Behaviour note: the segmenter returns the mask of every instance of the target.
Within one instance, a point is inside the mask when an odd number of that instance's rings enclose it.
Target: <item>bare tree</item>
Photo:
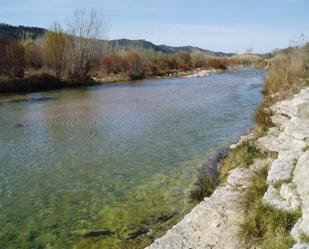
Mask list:
[[[75,83],[83,83],[87,81],[90,69],[90,65],[91,61],[95,56],[97,41],[97,39],[104,37],[107,31],[107,25],[102,14],[96,10],[92,10],[78,9],[80,10],[75,10],[71,19],[68,24],[69,29],[68,32],[69,35],[68,40],[69,45],[68,50],[70,62],[69,65],[69,72],[70,80]]]

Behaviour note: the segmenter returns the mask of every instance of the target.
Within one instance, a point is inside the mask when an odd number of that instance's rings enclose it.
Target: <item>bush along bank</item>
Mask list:
[[[81,83],[77,82],[70,82],[63,80],[61,80],[52,75],[45,73],[34,75],[24,78],[10,78],[4,77],[0,78],[0,92],[6,93],[11,92],[31,92],[51,90],[71,87],[88,86],[96,84],[94,80],[89,77],[85,81]]]
[[[219,163],[218,179],[214,179],[205,173],[204,178],[197,181],[191,195],[198,202],[206,196],[200,203],[163,237],[155,241],[149,248],[272,248],[276,249],[293,248],[309,248],[309,196],[308,192],[309,166],[309,76],[308,70],[309,44],[284,50],[271,62],[264,90],[264,99],[256,113],[256,126],[253,132],[247,136],[242,137],[238,143],[231,146],[227,154]],[[215,183],[218,187],[214,188]]]

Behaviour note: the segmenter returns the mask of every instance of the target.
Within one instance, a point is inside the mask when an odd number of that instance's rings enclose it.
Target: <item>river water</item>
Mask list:
[[[261,98],[261,92],[264,81],[264,72],[243,67],[239,72],[217,74],[203,78],[161,79],[103,85],[80,89],[69,89],[31,94],[8,95],[0,94],[0,248],[84,248],[142,248],[180,219],[192,206],[188,201],[188,194],[196,176],[196,171],[218,150],[226,147],[254,125],[253,114]]]

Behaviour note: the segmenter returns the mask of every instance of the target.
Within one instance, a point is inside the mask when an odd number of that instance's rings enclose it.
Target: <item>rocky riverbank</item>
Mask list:
[[[182,71],[183,70],[177,70],[164,73],[166,74],[158,75],[153,75],[145,76],[145,79],[160,78],[191,78],[208,77],[212,74],[222,72],[229,71],[231,70],[225,69],[227,70],[219,69],[206,69],[198,68],[198,69]],[[124,73],[120,73],[118,74],[111,74],[95,76],[92,77],[93,80],[98,83],[111,83],[128,81],[132,81],[129,76]]]
[[[156,240],[148,249],[170,248],[168,249],[193,248],[249,248],[241,239],[242,228],[245,222],[247,213],[248,192],[255,178],[260,175],[264,168],[269,168],[266,181],[267,189],[263,197],[263,202],[276,210],[291,212],[301,209],[301,216],[290,232],[295,242],[293,249],[309,249],[309,243],[309,119],[309,88],[305,88],[290,100],[278,102],[270,108],[272,113],[271,119],[274,125],[264,136],[258,138],[256,142],[258,149],[271,156],[255,159],[253,163],[247,167],[240,165],[230,171],[225,185],[217,188],[212,195],[201,202],[163,237]],[[235,149],[245,141],[254,139],[253,133],[241,139],[239,143],[231,146],[231,150]],[[274,159],[273,154],[277,155]]]

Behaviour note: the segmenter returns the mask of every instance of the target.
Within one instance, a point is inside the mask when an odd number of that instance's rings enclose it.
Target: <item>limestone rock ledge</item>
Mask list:
[[[268,133],[268,135],[259,139],[258,142],[261,148],[272,151],[278,152],[278,158],[272,162],[267,178],[268,189],[263,198],[265,202],[280,209],[288,211],[294,211],[300,208],[302,212],[302,216],[291,231],[291,235],[295,239],[296,243],[293,248],[305,248],[309,249],[309,244],[303,243],[302,236],[309,237],[309,87],[303,90],[298,94],[294,95],[293,99],[279,102],[271,108],[273,113],[272,119],[275,124],[277,129],[281,131],[276,134],[272,134]]]
[[[244,211],[242,204],[245,197],[245,192],[248,187],[253,176],[257,173],[264,167],[267,161],[257,160],[248,168],[237,168],[231,171],[226,186],[217,188],[211,196],[200,203],[176,225],[172,229],[168,231],[166,235],[154,242],[148,249],[163,248],[170,249],[207,248],[243,248],[238,238],[238,234],[240,230],[240,226],[244,219]]]
[[[309,249],[309,244],[303,242],[301,238],[309,235],[309,121],[309,87],[294,96],[292,100],[285,100],[274,105],[271,109],[273,113],[272,119],[275,126],[269,130],[268,134],[258,140],[259,147],[263,150],[278,152],[278,158],[272,161],[271,159],[263,160],[257,160],[248,168],[243,168],[239,167],[231,171],[227,180],[226,186],[218,187],[210,197],[205,199],[194,208],[177,224],[162,237],[158,239],[146,249],[216,249],[222,248],[233,249],[245,248],[239,239],[240,226],[244,220],[245,211],[242,205],[244,200],[246,191],[250,185],[253,177],[268,163],[270,167],[267,180],[269,187],[263,198],[265,202],[278,208],[285,210],[294,210],[301,208],[302,212],[302,216],[293,229],[291,233],[296,242],[292,249]],[[232,148],[239,146],[236,143]]]

